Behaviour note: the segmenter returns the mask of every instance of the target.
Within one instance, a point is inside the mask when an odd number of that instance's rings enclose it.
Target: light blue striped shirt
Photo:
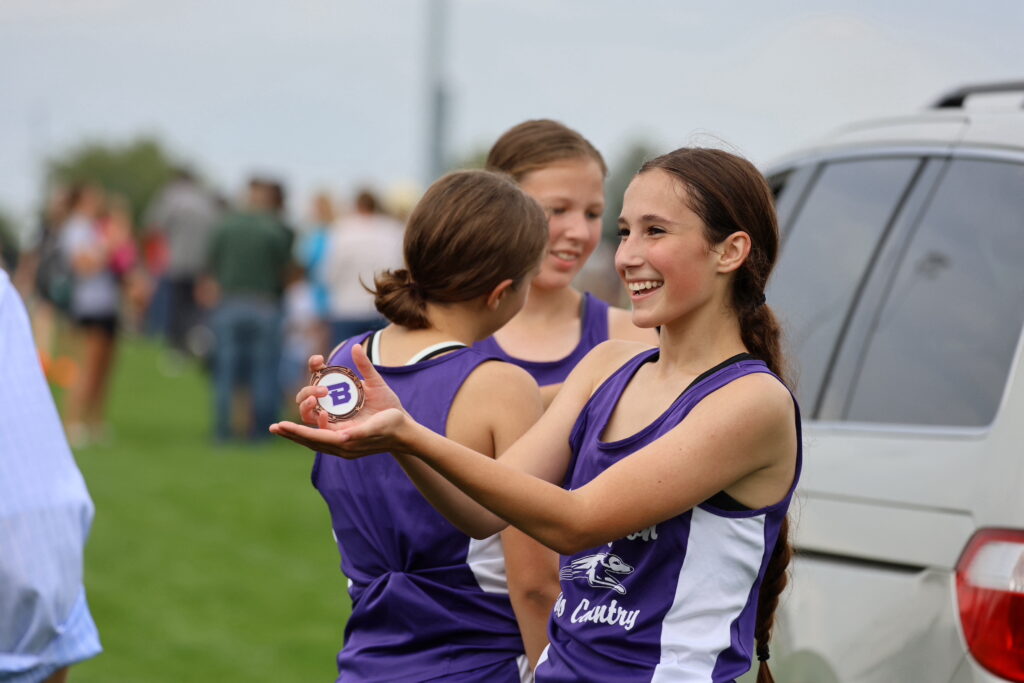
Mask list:
[[[0,268],[0,683],[37,683],[63,667],[97,655],[101,650],[98,633],[87,606],[83,584],[83,549],[92,522],[94,506],[67,443],[53,399],[40,367],[25,307],[5,271]]]

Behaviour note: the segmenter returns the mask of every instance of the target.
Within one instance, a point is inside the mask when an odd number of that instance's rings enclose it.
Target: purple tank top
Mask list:
[[[672,680],[725,682],[734,680],[750,668],[754,645],[755,616],[760,586],[801,469],[799,413],[796,420],[798,451],[793,487],[781,502],[763,509],[732,511],[715,507],[707,501],[684,513],[610,543],[559,559],[562,594],[557,598],[549,628],[550,645],[536,671],[537,681],[633,681]],[[720,365],[696,379],[659,418],[638,433],[620,441],[604,442],[599,439],[626,385],[643,363],[657,359],[657,348],[633,357],[596,391],[580,415],[570,437],[573,459],[566,488],[579,488],[618,461],[659,438],[680,423],[700,400],[733,380],[752,373],[771,373],[764,363],[745,354]]]
[[[508,596],[502,549],[498,535],[480,542],[469,538],[444,519],[421,495],[391,455],[383,453],[352,461],[317,453],[311,480],[327,503],[352,602],[352,612],[345,629],[345,644],[338,656],[339,681],[420,681],[451,676],[519,657],[525,651]],[[419,423],[443,435],[452,401],[468,375],[489,357],[467,348],[408,366],[377,368],[402,401],[404,407]],[[327,363],[355,368],[351,353],[352,341],[366,341],[366,333],[341,346]],[[519,681],[516,666],[508,666],[509,681]]]
[[[581,317],[581,335],[579,343],[569,355],[559,360],[551,361],[531,361],[513,357],[501,348],[493,336],[476,343],[473,348],[488,355],[496,357],[523,368],[535,379],[539,386],[563,383],[570,372],[591,349],[609,339],[608,311],[609,307],[605,301],[584,292]]]

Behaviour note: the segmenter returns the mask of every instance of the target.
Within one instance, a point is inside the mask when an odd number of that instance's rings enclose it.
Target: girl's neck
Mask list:
[[[576,317],[580,308],[583,294],[570,286],[553,289],[543,289],[531,287],[526,303],[522,309],[513,320],[517,322],[527,324],[531,326],[543,324],[547,321],[554,320],[563,321],[568,318]]]
[[[442,341],[457,341],[469,346],[490,335],[492,331],[487,324],[487,311],[480,311],[473,305],[478,302],[460,302],[451,304],[427,304],[426,316],[430,323],[430,327],[415,330],[393,325],[390,327],[401,331],[401,336],[410,340],[422,341],[424,346]]]
[[[447,307],[428,304],[427,317],[431,324],[429,328],[413,329],[392,323],[379,333],[380,337],[379,357],[374,357],[374,363],[386,366],[396,366],[405,365],[412,358],[425,349],[433,345],[445,342],[457,342],[470,346],[480,339],[479,325],[472,322],[472,318],[480,316],[466,315],[465,310],[458,315]]]
[[[661,327],[659,335],[659,373],[666,376],[683,375],[697,375],[733,356],[747,351],[742,340],[739,322],[734,312],[725,307],[709,305]]]

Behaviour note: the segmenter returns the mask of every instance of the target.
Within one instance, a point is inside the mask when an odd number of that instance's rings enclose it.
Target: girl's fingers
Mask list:
[[[377,451],[368,451],[364,449],[346,450],[344,444],[349,440],[346,433],[307,427],[293,423],[279,423],[280,430],[279,434],[312,450],[348,458],[356,457]]]
[[[328,437],[334,433],[330,432],[324,432],[290,422],[282,422],[271,426],[271,432],[286,438],[314,450],[323,450],[324,447],[332,445]]]
[[[318,411],[315,397],[309,397],[302,402],[299,406],[299,413],[304,423],[309,424],[318,423],[318,415],[322,414],[323,411]]]
[[[289,433],[280,433],[279,435],[301,446],[317,452],[321,452],[325,450],[323,447],[306,439],[300,437]]]
[[[308,364],[309,369],[310,373],[315,372],[324,366],[324,356],[316,354],[309,357]]]
[[[372,384],[386,384],[369,360],[361,344],[355,344],[352,351],[352,356],[357,368],[362,375],[365,381]]]
[[[326,396],[328,392],[326,387],[318,386],[308,385],[299,390],[296,396],[296,403],[300,405],[307,399],[311,397],[321,397]]]

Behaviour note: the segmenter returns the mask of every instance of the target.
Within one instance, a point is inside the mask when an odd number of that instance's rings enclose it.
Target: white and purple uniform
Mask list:
[[[498,535],[479,542],[461,533],[424,499],[392,456],[384,453],[350,461],[317,453],[311,480],[327,503],[352,602],[352,611],[345,630],[345,644],[338,656],[339,682],[444,680],[518,682],[527,668],[522,640],[508,596],[502,547]],[[414,420],[444,436],[450,407],[460,387],[473,370],[491,358],[465,348],[411,365],[377,368]],[[327,364],[355,367],[351,353],[353,342],[365,342],[369,335],[359,335],[333,353]]]
[[[754,646],[754,631],[759,589],[793,493],[793,487],[778,504],[755,510],[746,509],[723,492],[684,513],[610,543],[560,558],[561,595],[557,599],[549,629],[550,644],[536,670],[537,681],[666,681],[712,683],[730,682],[750,669]],[[599,440],[625,387],[643,363],[658,359],[658,348],[637,355],[617,371],[593,394],[576,422],[570,438],[573,461],[566,479],[569,490],[579,488],[625,457],[658,439],[679,424],[700,400],[735,379],[753,373],[771,373],[764,363],[744,353],[699,376],[662,415],[635,435],[611,443]],[[794,488],[801,467],[799,414],[796,421],[798,449]]]
[[[609,339],[608,304],[602,300],[584,292],[581,313],[581,335],[579,343],[571,353],[562,359],[551,361],[530,361],[511,356],[503,349],[492,336],[474,344],[474,349],[525,369],[541,387],[564,382],[569,374],[588,352],[599,344]]]

